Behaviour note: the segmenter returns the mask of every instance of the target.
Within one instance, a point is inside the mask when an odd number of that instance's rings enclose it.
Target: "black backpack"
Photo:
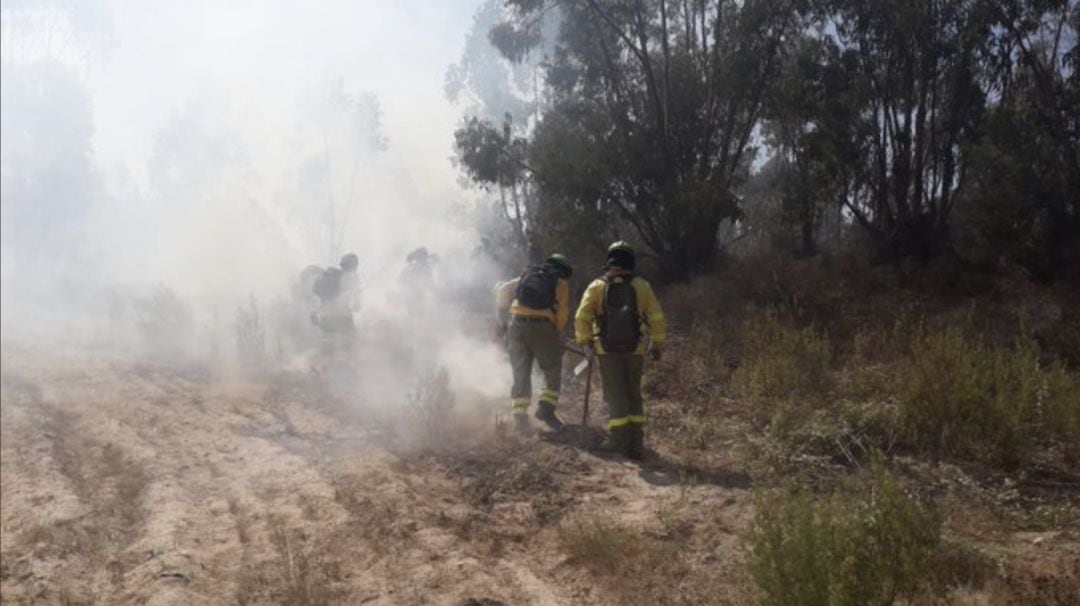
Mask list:
[[[603,313],[600,317],[600,340],[605,351],[612,353],[631,353],[637,350],[641,334],[636,292],[632,284],[633,275],[605,277],[606,285],[603,306]]]
[[[546,266],[529,266],[521,276],[516,290],[515,297],[520,305],[533,309],[541,310],[554,308],[556,304],[556,292],[559,276],[558,272],[554,269]]]
[[[311,290],[321,301],[326,302],[334,299],[340,294],[341,288],[341,270],[335,267],[331,267],[323,271],[316,279]]]

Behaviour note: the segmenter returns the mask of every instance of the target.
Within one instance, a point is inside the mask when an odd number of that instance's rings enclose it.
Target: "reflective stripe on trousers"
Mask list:
[[[558,404],[559,400],[559,392],[553,389],[545,388],[540,391],[539,400],[543,402],[548,402],[554,405]]]
[[[644,415],[629,415],[629,416],[614,418],[610,419],[608,425],[609,429],[627,426],[628,425],[640,425],[645,423],[646,419]]]

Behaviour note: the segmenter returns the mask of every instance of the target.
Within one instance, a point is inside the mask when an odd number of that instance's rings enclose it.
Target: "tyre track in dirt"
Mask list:
[[[3,530],[0,593],[5,603],[130,604],[512,604],[617,603],[620,596],[601,587],[559,550],[559,524],[583,512],[607,515],[659,533],[682,533],[676,538],[718,554],[738,554],[737,536],[747,525],[745,487],[683,483],[662,465],[648,469],[599,459],[573,446],[489,435],[481,441],[436,452],[418,452],[404,447],[384,422],[333,399],[306,378],[278,378],[263,384],[215,378],[203,370],[133,360],[120,355],[38,349],[3,343]],[[736,555],[715,561],[688,563],[740,583]],[[663,523],[665,507],[674,521]]]
[[[4,598],[94,603],[234,603],[237,568],[260,526],[292,491],[329,498],[332,491],[306,463],[259,438],[238,436],[234,429],[266,416],[259,411],[259,389],[243,387],[230,391],[138,365],[87,359],[38,359],[33,352],[21,351],[19,357],[4,356]],[[27,469],[36,470],[39,481],[27,481]],[[15,580],[20,590],[6,591]],[[238,529],[248,529],[242,542]],[[45,509],[35,503],[55,503]]]
[[[357,451],[364,431],[345,430],[339,420],[267,397],[265,388],[251,385],[215,386],[181,377],[163,368],[79,358],[59,360],[26,351],[5,358],[4,427],[4,601],[87,603],[321,603],[359,599],[368,603],[430,603],[429,595],[454,595],[461,580],[482,577],[487,564],[454,552],[455,535],[425,526],[426,510],[410,514],[418,501],[438,502],[432,494],[454,490],[406,475],[393,455]],[[39,469],[40,482],[27,482],[27,469]],[[57,504],[44,510],[33,506],[37,501]],[[114,490],[103,484],[116,477]]]

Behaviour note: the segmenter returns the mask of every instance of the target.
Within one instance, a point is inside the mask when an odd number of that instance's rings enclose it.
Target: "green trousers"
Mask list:
[[[539,401],[557,405],[561,386],[562,356],[562,346],[557,332],[553,324],[548,320],[519,317],[515,316],[510,322],[507,332],[507,344],[513,372],[513,385],[511,391],[511,400],[512,412],[517,415],[527,414],[532,394],[531,378],[534,359],[538,364],[544,376],[544,389],[540,391]]]
[[[643,449],[643,425],[645,421],[641,384],[643,373],[643,355],[631,353],[623,354],[608,353],[597,356],[602,381],[604,397],[608,407],[610,436],[613,444],[618,447],[639,452]]]

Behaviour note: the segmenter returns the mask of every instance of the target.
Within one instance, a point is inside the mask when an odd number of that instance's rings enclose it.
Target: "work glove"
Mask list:
[[[650,350],[650,357],[652,361],[657,361],[661,360],[662,356],[662,348],[658,346],[654,345]]]

